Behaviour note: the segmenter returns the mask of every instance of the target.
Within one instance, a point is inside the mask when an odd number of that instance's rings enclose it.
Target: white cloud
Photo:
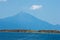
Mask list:
[[[41,5],[32,5],[30,8],[30,9],[35,10],[41,9],[43,6]]]
[[[0,2],[6,2],[8,0],[0,0]]]

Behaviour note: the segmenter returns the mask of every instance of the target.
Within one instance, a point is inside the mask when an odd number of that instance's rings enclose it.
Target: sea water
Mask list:
[[[12,32],[0,32],[0,40],[60,40],[60,34],[54,34],[50,33],[52,34],[46,33],[24,33]]]

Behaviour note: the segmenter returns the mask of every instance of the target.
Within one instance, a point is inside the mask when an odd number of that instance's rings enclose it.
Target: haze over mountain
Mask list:
[[[14,16],[9,17],[2,19],[0,19],[0,29],[21,29],[34,30],[59,30],[60,27],[58,27],[47,22],[41,20],[29,14],[24,12],[20,12],[20,13]]]

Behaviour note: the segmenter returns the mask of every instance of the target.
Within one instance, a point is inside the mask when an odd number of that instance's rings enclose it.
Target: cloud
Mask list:
[[[0,0],[0,2],[6,2],[8,0]]]
[[[41,5],[32,5],[30,8],[30,9],[35,10],[41,9],[43,6]]]

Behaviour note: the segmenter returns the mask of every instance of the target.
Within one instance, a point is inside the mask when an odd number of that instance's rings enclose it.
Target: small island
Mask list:
[[[37,32],[46,33],[60,33],[60,31],[58,30],[40,30]]]
[[[36,32],[38,31],[32,30],[0,30],[0,32]]]
[[[0,32],[25,32],[36,33],[60,33],[60,31],[56,30],[0,30]]]

